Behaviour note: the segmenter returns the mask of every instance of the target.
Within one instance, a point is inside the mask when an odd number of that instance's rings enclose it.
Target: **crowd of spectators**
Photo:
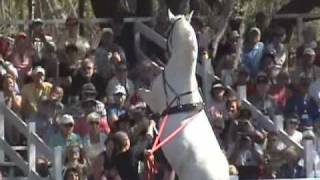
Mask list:
[[[144,101],[135,93],[141,82],[132,80],[129,71],[133,69],[127,61],[126,53],[121,45],[124,41],[120,33],[124,27],[117,21],[108,28],[102,29],[98,47],[92,47],[89,41],[78,34],[78,18],[68,17],[65,24],[65,30],[57,37],[52,37],[45,33],[42,19],[32,21],[30,34],[20,32],[12,36],[0,36],[0,77],[5,104],[26,122],[35,122],[37,134],[52,148],[59,146],[63,147],[63,171],[64,179],[71,180],[79,179],[84,180],[116,179],[129,180],[143,179],[143,164],[145,151],[151,146],[155,136],[158,117],[151,113]],[[280,24],[272,28],[261,26],[262,22],[257,22],[241,37],[238,30],[228,30],[224,39],[220,42],[216,56],[212,61],[215,74],[221,77],[221,81],[216,81],[211,85],[210,98],[206,104],[206,108],[212,128],[230,164],[230,174],[239,175],[240,179],[275,178],[297,178],[306,176],[301,154],[295,147],[285,145],[280,139],[277,131],[268,132],[259,122],[225,86],[229,86],[235,89],[239,86],[246,86],[248,100],[280,129],[284,128],[290,138],[298,144],[303,144],[303,131],[314,131],[315,154],[320,153],[319,116],[320,106],[320,68],[315,64],[319,64],[320,50],[314,31],[311,27],[304,30],[304,42],[295,51],[289,50],[285,42],[286,32]],[[194,18],[192,22],[198,39],[200,58],[210,58],[209,39],[204,37],[202,20]],[[5,138],[12,145],[20,145],[27,142],[9,123],[5,123]],[[37,168],[40,175],[50,177],[50,162],[39,154]],[[158,178],[169,179],[170,169],[165,161],[159,158],[163,168]],[[240,59],[236,57],[239,38],[244,38],[244,42]],[[315,158],[315,167],[320,167],[319,158]],[[259,13],[257,20],[264,20]],[[148,72],[138,72],[147,76]]]

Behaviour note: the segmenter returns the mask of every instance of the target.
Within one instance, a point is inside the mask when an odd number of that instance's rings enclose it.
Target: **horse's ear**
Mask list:
[[[168,13],[169,21],[171,22],[175,21],[175,15],[170,11],[172,10],[168,9]]]
[[[190,13],[185,16],[187,21],[190,23],[194,12],[193,9]]]

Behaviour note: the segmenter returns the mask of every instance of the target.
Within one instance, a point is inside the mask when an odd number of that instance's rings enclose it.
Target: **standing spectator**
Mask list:
[[[303,55],[299,60],[297,64],[296,68],[291,74],[293,82],[294,83],[300,82],[299,81],[299,75],[303,73],[308,77],[310,77],[312,81],[319,79],[320,75],[320,69],[318,66],[314,66],[315,58],[316,55],[314,50],[310,48],[306,48],[303,52]]]
[[[103,97],[104,97],[105,91],[105,81],[102,77],[97,74],[96,73],[96,67],[94,61],[90,59],[87,58],[82,61],[81,66],[77,74],[72,77],[71,90],[70,94],[73,96],[79,96],[80,91],[79,90],[84,84],[89,83],[91,82],[95,87],[95,88],[97,91],[97,98],[100,99]]]
[[[115,166],[122,180],[139,180],[138,169],[138,160],[142,158],[144,154],[145,149],[141,149],[138,151],[134,151],[132,145],[128,136],[125,132],[120,131],[118,132],[117,132],[113,135],[114,147],[113,155]]]
[[[50,93],[52,88],[52,84],[48,82],[45,82],[45,71],[42,67],[38,66],[34,68],[32,72],[32,76],[33,82],[28,84],[24,85],[21,92],[22,96],[22,108],[23,114],[25,118],[29,118],[32,115],[37,112],[37,108],[40,101],[48,97]]]
[[[87,51],[89,50],[90,46],[90,45],[87,40],[79,35],[79,22],[77,18],[75,17],[69,16],[66,20],[65,24],[66,28],[66,32],[65,32],[58,37],[60,37],[58,40],[57,45],[58,49],[62,50],[63,52],[66,45],[73,44],[79,49],[77,57],[80,59],[84,58]]]
[[[274,54],[274,63],[275,61],[274,71],[278,72],[279,73],[282,69],[287,70],[286,63],[287,63],[288,51],[286,47],[283,43],[284,39],[285,41],[286,34],[285,29],[279,26],[277,26],[276,28],[275,26],[274,32],[272,36],[271,42],[266,46],[266,51],[270,53]],[[277,74],[274,75],[277,76]]]
[[[64,114],[60,119],[60,131],[55,134],[49,138],[49,143],[48,143],[51,148],[53,148],[57,146],[61,146],[64,148],[65,148],[70,145],[77,144],[82,144],[82,141],[79,135],[75,134],[73,131],[75,122],[72,116],[68,114]]]
[[[126,99],[129,100],[133,96],[135,89],[133,82],[128,78],[128,71],[127,67],[125,63],[122,63],[116,66],[116,73],[114,77],[108,82],[107,88],[106,90],[108,98],[108,102],[109,104],[114,102],[113,95],[114,97],[114,91],[113,93],[114,87],[115,87],[119,85],[123,86],[125,89],[127,97]]]
[[[50,65],[46,63],[51,63],[54,58],[55,48],[55,42],[54,44],[53,39],[51,36],[45,35],[43,27],[43,23],[42,19],[37,18],[32,21],[31,26],[31,39],[33,47],[35,51],[35,53],[34,64],[39,65],[43,65],[43,66],[48,65]]]
[[[115,69],[114,64],[111,62],[112,52],[111,50],[113,45],[113,33],[112,29],[104,29],[103,32],[102,36],[100,40],[100,43],[97,49],[96,48],[95,58],[97,69],[97,73],[104,78],[108,80],[113,76]]]
[[[260,65],[261,58],[263,54],[264,49],[264,45],[261,41],[260,43],[261,38],[261,34],[260,30],[256,27],[252,27],[249,32],[248,37],[245,42],[242,57],[242,62],[249,71],[250,73],[250,75],[254,75],[258,72]]]

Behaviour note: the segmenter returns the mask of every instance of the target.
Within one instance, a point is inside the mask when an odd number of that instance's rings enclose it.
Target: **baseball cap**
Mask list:
[[[97,93],[95,86],[91,83],[87,83],[83,85],[81,91],[83,93]]]
[[[311,55],[315,55],[315,51],[311,48],[305,48],[303,54]]]
[[[287,118],[287,122],[293,123],[297,123],[298,124],[299,123],[299,119],[298,115],[294,114],[292,115]]]
[[[39,73],[43,73],[41,74],[45,75],[45,69],[40,66],[36,66],[32,71],[33,76],[34,75]]]
[[[212,89],[218,88],[220,88],[224,89],[225,88],[223,84],[219,81],[215,81],[217,82],[212,83],[212,87],[211,85]]]
[[[60,119],[60,124],[64,125],[67,124],[74,124],[74,120],[72,115],[66,114],[64,114]]]
[[[101,116],[98,112],[92,112],[88,114],[86,118],[88,122],[100,122]]]
[[[125,87],[121,85],[116,85],[113,91],[114,96],[115,95],[117,94],[121,94],[126,95],[127,94],[126,91]]]
[[[261,83],[269,83],[269,79],[266,73],[264,72],[259,72],[257,75],[256,83],[258,84]]]
[[[43,20],[41,18],[37,18],[33,20],[32,21],[31,25],[33,26],[38,25],[43,25]]]
[[[249,32],[252,33],[253,32],[257,32],[255,33],[261,34],[261,32],[259,28],[257,27],[253,27],[251,28],[250,28]]]
[[[236,30],[235,30],[231,32],[231,38],[239,38],[240,36],[239,32]]]

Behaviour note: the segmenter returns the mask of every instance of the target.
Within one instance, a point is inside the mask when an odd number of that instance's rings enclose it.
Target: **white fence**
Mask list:
[[[62,148],[58,147],[53,150],[46,145],[46,144],[35,132],[36,128],[36,124],[33,122],[28,123],[28,125],[11,110],[5,105],[3,95],[1,91],[0,96],[0,165],[4,165],[15,166],[22,170],[22,171],[27,177],[27,179],[38,180],[42,180],[36,171],[36,154],[39,153],[43,154],[48,160],[54,164],[54,176],[53,174],[55,180],[62,180],[62,169],[61,171],[62,163]],[[5,123],[15,127],[18,133],[22,134],[23,136],[27,138],[27,144],[26,148],[28,156],[27,162],[17,153],[15,148],[9,145],[6,141],[4,136],[5,134]],[[5,154],[9,157],[10,161],[5,161]],[[21,146],[17,149],[24,150],[23,146]]]

